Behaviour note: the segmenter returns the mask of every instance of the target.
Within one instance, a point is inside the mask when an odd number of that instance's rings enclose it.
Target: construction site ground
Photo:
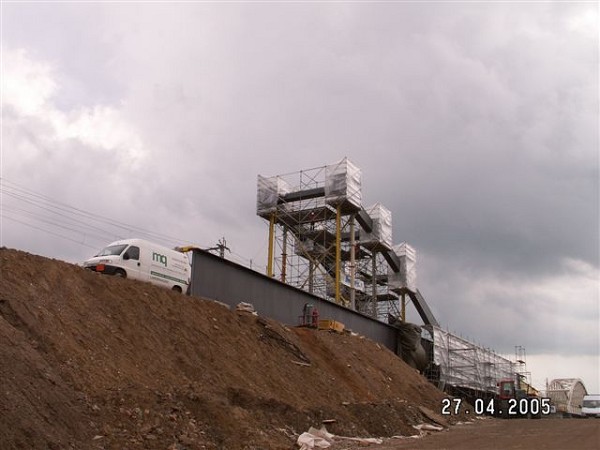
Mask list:
[[[461,450],[465,449],[498,450],[525,450],[529,449],[544,450],[596,450],[600,448],[600,419],[582,419],[578,418],[562,419],[546,418],[539,420],[513,419],[509,420],[485,418],[451,427],[443,431],[429,434],[421,439],[386,439],[382,445],[342,447],[348,450],[399,450],[403,449],[420,450]]]
[[[341,436],[389,438],[375,448],[499,448],[460,445],[460,433],[466,433],[463,443],[468,443],[470,430],[479,429],[480,443],[497,442],[502,427],[527,427],[529,422],[544,425],[550,421],[472,421],[467,425],[452,425],[469,419],[463,416],[439,417],[443,394],[386,348],[361,336],[289,327],[250,313],[233,311],[221,304],[176,293],[145,283],[101,275],[71,264],[5,248],[0,249],[0,449],[137,449],[188,450],[203,449],[293,449],[300,434],[325,422],[329,431]],[[418,433],[414,425],[443,425],[445,430],[420,439],[408,438]],[[448,447],[419,447],[437,439],[448,439]],[[333,449],[350,448],[352,441],[337,441]],[[504,448],[559,448],[529,446]],[[402,435],[406,439],[388,439]]]

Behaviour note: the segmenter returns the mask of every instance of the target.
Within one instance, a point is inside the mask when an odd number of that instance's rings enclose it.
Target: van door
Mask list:
[[[123,254],[123,264],[127,271],[128,277],[135,279],[142,280],[144,279],[141,265],[140,254],[140,247],[131,245],[127,249]]]

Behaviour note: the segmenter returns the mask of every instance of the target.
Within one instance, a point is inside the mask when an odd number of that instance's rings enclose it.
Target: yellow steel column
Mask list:
[[[341,303],[341,291],[340,287],[341,281],[341,220],[341,204],[337,204],[336,225],[336,236],[335,277],[335,297],[336,303]]]
[[[268,256],[267,267],[267,276],[272,277],[274,276],[273,271],[274,246],[275,230],[275,213],[272,213],[270,217],[269,230]]]

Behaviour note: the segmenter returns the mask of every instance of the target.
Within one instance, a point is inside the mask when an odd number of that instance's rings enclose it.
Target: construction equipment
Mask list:
[[[519,374],[515,374],[514,380],[513,378],[499,380],[497,384],[498,390],[494,403],[494,414],[502,418],[539,418],[550,413],[550,400],[547,398],[540,398],[537,391],[527,383],[524,382]]]

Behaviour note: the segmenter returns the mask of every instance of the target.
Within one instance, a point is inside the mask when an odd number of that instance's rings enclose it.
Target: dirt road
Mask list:
[[[519,420],[483,419],[464,425],[453,426],[449,430],[429,435],[419,439],[389,439],[382,445],[366,447],[355,447],[364,450],[398,450],[402,449],[421,450],[469,450],[473,449],[490,450],[514,450],[518,449],[555,450],[575,449],[580,450],[595,450],[600,449],[600,419],[561,419]],[[338,448],[349,448],[342,445]]]

